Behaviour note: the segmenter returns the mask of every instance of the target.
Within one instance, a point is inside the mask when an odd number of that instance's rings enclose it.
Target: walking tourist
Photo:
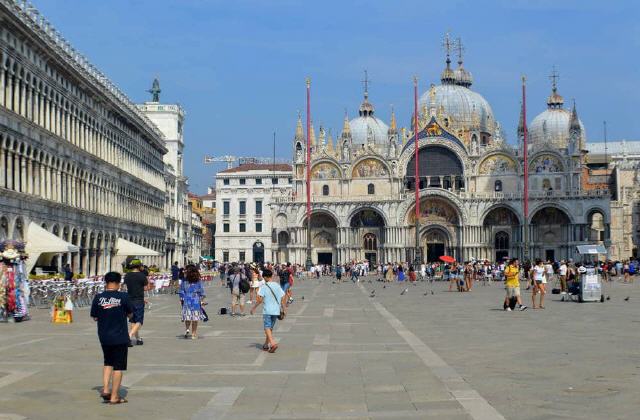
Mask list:
[[[103,373],[103,384],[101,395],[104,401],[110,404],[116,404],[127,403],[126,399],[120,397],[119,390],[123,377],[123,373],[127,368],[128,347],[130,339],[127,329],[127,317],[131,318],[134,310],[127,293],[120,292],[121,275],[116,272],[109,272],[104,276],[105,290],[93,299],[90,315],[97,323],[98,334],[102,349],[104,362]]]
[[[139,259],[133,259],[128,267],[132,270],[126,274],[124,278],[124,282],[127,288],[128,296],[133,308],[133,315],[130,320],[131,325],[131,329],[129,333],[130,339],[129,347],[133,347],[133,343],[134,337],[136,345],[143,345],[143,341],[140,336],[140,330],[144,321],[144,306],[145,308],[144,292],[149,285],[147,277],[142,271],[143,265]]]
[[[185,324],[185,331],[184,338],[187,339],[190,334],[192,339],[198,339],[197,330],[198,322],[205,320],[205,315],[202,307],[205,296],[204,288],[200,278],[200,274],[195,265],[188,265],[185,270],[185,278],[180,286],[179,293],[182,309],[182,320]]]
[[[512,258],[509,262],[508,266],[505,269],[505,286],[506,294],[504,308],[507,311],[512,311],[510,301],[515,298],[519,308],[523,312],[527,307],[523,305],[521,299],[519,278],[520,274],[519,262],[517,258]]]
[[[246,277],[242,269],[239,265],[233,268],[233,273],[230,275],[229,280],[232,298],[231,309],[231,316],[244,316],[245,294],[241,292],[240,286],[240,282],[244,280],[246,281]],[[235,311],[238,306],[240,312]]]
[[[567,274],[568,268],[565,261],[561,259],[560,265],[558,270],[560,285],[561,294],[566,294],[567,292]]]
[[[249,304],[256,301],[257,293],[259,286],[260,272],[258,266],[252,263],[250,267],[250,273],[251,277],[249,299],[246,303]]]
[[[266,269],[262,273],[266,284],[259,289],[257,300],[249,312],[253,315],[258,307],[263,303],[263,324],[265,336],[265,340],[262,349],[270,353],[274,353],[278,347],[273,336],[273,331],[280,316],[281,312],[286,312],[286,295],[284,291],[277,282],[272,281],[273,275],[272,270]]]
[[[176,291],[178,290],[180,269],[176,260],[172,265],[170,269],[171,273],[171,278],[170,289],[172,294],[177,292]]]
[[[532,299],[532,305],[533,309],[544,309],[544,297],[546,293],[545,287],[547,282],[545,273],[545,269],[543,263],[541,259],[537,259],[535,266],[531,270],[532,278],[535,283],[533,288]],[[536,297],[538,294],[540,295],[539,300],[539,305],[536,305]]]

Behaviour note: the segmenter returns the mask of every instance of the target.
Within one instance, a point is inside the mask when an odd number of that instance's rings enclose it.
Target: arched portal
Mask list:
[[[311,258],[313,263],[320,264],[335,264],[337,261],[337,256],[336,247],[338,231],[337,226],[337,221],[330,214],[323,212],[314,212],[311,216],[311,241],[312,253]]]
[[[459,209],[450,201],[442,197],[436,196],[428,196],[421,199],[420,206],[420,217],[419,221],[420,233],[420,242],[423,255],[427,261],[438,261],[439,257],[444,255],[448,255],[460,260],[461,258],[460,240],[461,230],[460,222],[461,218]],[[412,208],[407,215],[407,223],[410,227],[415,225],[415,208]]]
[[[383,240],[385,222],[383,216],[376,210],[367,208],[358,210],[352,215],[350,222],[351,232],[350,254],[348,259],[363,260],[368,260],[372,266],[383,260],[380,247]]]
[[[599,210],[594,210],[588,213],[587,222],[589,231],[588,240],[593,243],[597,242],[601,242],[605,241],[606,237],[606,232],[607,228],[605,218],[603,213]]]
[[[448,255],[450,246],[449,234],[445,229],[438,227],[429,227],[423,235],[423,242],[425,249],[426,262],[434,262],[439,261],[440,256]]]
[[[256,263],[264,263],[264,244],[260,241],[255,241],[252,247],[253,254],[252,261]]]
[[[418,160],[419,168],[418,170],[420,183],[419,188],[435,187],[459,189],[464,187],[464,170],[462,162],[455,152],[444,146],[431,145],[421,148],[418,153]],[[415,187],[415,155],[410,160],[406,168],[406,180],[407,188],[413,190]]]
[[[519,253],[515,244],[520,241],[520,225],[519,218],[511,208],[504,206],[499,206],[490,210],[483,219],[483,240],[490,249],[486,252],[486,257],[493,256],[495,261],[501,261],[508,256],[515,256]]]
[[[289,233],[286,231],[280,231],[277,236],[277,240],[278,250],[276,256],[276,262],[281,263],[289,262],[288,250],[288,246],[290,239]]]
[[[573,253],[568,250],[568,244],[570,240],[570,217],[562,210],[555,207],[543,207],[535,212],[531,220],[532,230],[532,238],[531,245],[533,248],[533,257],[551,261],[557,260],[561,258],[569,258]],[[582,241],[586,238],[578,238]]]

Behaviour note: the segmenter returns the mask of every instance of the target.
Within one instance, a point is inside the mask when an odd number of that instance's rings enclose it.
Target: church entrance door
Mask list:
[[[427,243],[427,262],[434,262],[439,261],[439,257],[445,255],[445,243]]]
[[[258,241],[253,244],[253,257],[252,261],[256,263],[264,263],[264,247],[262,243],[263,242]]]
[[[426,262],[437,262],[441,256],[447,255],[446,252],[448,240],[448,235],[440,228],[430,228],[426,233],[425,237],[426,247]]]
[[[375,252],[365,252],[365,259],[369,261],[369,266],[371,267],[377,264],[377,253]]]
[[[333,260],[332,255],[334,255],[330,252],[318,252],[317,256],[317,263],[320,264],[327,264],[329,265],[333,264]]]
[[[555,250],[553,249],[546,249],[545,252],[545,259],[552,262],[555,261]]]

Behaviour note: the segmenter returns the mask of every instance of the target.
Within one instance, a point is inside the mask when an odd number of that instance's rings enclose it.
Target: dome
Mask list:
[[[572,115],[574,124],[576,122],[580,129],[582,138],[586,139],[584,126],[579,119],[575,110],[575,104],[572,112],[563,108],[564,101],[562,96],[557,91],[557,87],[554,74],[551,94],[547,100],[547,109],[535,117],[528,129],[530,144],[535,144],[550,143],[552,146],[563,149],[568,148],[572,121]]]
[[[489,133],[493,135],[495,130],[495,122],[492,110],[488,102],[479,94],[461,85],[448,83],[440,85],[433,85],[430,90],[422,95],[419,101],[419,105],[420,109],[427,108],[434,106],[437,112],[441,106],[446,117],[451,117],[453,127],[469,128],[473,128],[477,125],[480,131]]]
[[[567,148],[570,135],[571,111],[561,108],[552,108],[550,107],[535,117],[530,126],[528,131],[530,144],[535,144],[550,143],[554,146],[560,148]],[[578,120],[583,137],[585,130],[582,122]]]
[[[364,99],[359,108],[359,116],[351,120],[349,123],[353,144],[382,143],[387,143],[389,126],[374,116],[375,110],[374,105],[368,101],[368,90],[365,83]],[[366,72],[365,79],[366,80]]]
[[[354,144],[368,144],[368,138],[371,137],[371,142],[376,143],[385,143],[387,140],[387,135],[389,127],[381,120],[372,115],[362,115],[351,120],[349,124],[351,132],[352,140]]]
[[[473,84],[473,79],[471,73],[467,70],[459,63],[461,65],[456,69],[454,71],[454,82],[455,84],[469,88]]]

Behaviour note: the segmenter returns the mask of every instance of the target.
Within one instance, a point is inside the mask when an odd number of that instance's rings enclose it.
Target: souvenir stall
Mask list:
[[[29,289],[28,278],[25,265],[27,255],[25,252],[25,244],[19,241],[5,240],[0,243],[0,322],[7,322],[12,319],[16,322],[24,321],[29,319],[28,309]]]

